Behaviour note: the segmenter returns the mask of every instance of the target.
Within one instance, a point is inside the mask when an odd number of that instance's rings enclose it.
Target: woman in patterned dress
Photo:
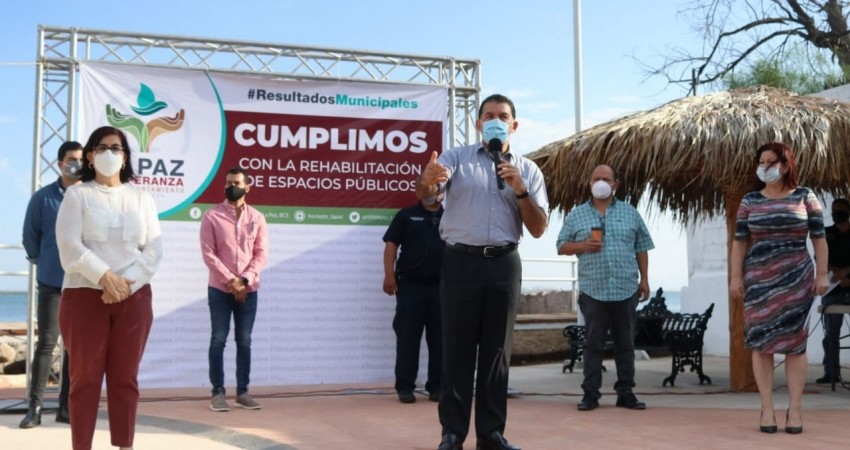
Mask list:
[[[769,434],[777,431],[773,401],[774,353],[784,354],[789,394],[789,406],[786,412],[785,431],[794,435],[802,432],[801,400],[807,373],[806,345],[808,334],[808,314],[815,296],[824,294],[828,288],[827,253],[821,206],[811,190],[798,185],[793,152],[786,144],[768,143],[757,149],[756,156],[758,181],[755,190],[744,196],[737,214],[736,231],[731,254],[730,297],[744,300],[745,347],[752,350],[753,369],[761,400],[760,430]],[[811,238],[816,260],[813,266],[806,244],[807,235]]]

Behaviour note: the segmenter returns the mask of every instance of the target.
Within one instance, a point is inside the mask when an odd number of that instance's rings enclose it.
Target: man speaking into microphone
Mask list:
[[[525,226],[533,237],[540,238],[547,226],[548,201],[542,173],[532,161],[511,151],[509,138],[518,128],[513,101],[497,93],[488,97],[481,103],[476,128],[482,135],[482,143],[448,149],[438,156],[435,151],[417,182],[416,193],[420,199],[432,198],[439,192],[445,192],[445,207],[439,233],[446,244],[442,261],[440,291],[443,328],[443,370],[438,411],[442,429],[442,440],[437,450],[461,450],[469,430],[474,387],[477,446],[479,450],[517,450],[504,437],[506,419],[508,376],[512,335],[521,285],[521,263],[517,248]]]

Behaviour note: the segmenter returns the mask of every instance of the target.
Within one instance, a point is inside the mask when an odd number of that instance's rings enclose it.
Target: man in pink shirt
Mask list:
[[[247,170],[236,167],[226,173],[225,192],[226,200],[206,212],[202,219],[200,237],[203,259],[209,270],[208,302],[211,319],[211,336],[209,350],[209,376],[212,389],[211,410],[221,412],[229,411],[224,384],[223,353],[230,327],[231,314],[234,320],[236,351],[236,405],[246,409],[260,409],[261,405],[252,399],[248,392],[251,358],[251,335],[257,309],[257,293],[260,283],[260,273],[267,261],[268,241],[267,225],[263,214],[245,203],[245,195],[250,191],[249,176]]]

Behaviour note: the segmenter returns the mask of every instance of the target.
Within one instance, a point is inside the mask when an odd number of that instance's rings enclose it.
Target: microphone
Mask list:
[[[496,138],[492,138],[488,143],[488,149],[490,153],[493,160],[496,172],[497,185],[500,190],[505,189],[505,183],[502,177],[498,173],[498,166],[501,162],[501,152],[503,143],[500,139]]]

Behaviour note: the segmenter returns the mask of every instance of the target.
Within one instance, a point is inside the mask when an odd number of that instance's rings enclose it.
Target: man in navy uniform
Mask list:
[[[834,224],[825,230],[828,249],[828,263],[829,269],[832,273],[832,283],[839,283],[834,289],[822,297],[822,304],[826,306],[838,303],[848,303],[850,298],[850,201],[844,198],[835,198],[831,206],[832,216]],[[824,369],[824,375],[817,379],[816,383],[828,383],[841,380],[839,357],[839,339],[844,316],[840,314],[825,314],[824,319],[824,338],[822,342],[824,353],[823,363]]]
[[[439,295],[440,265],[444,244],[439,234],[439,225],[443,212],[442,193],[399,211],[395,216],[383,238],[385,244],[383,289],[386,294],[396,296],[396,311],[393,324],[396,338],[395,388],[402,403],[415,403],[414,391],[419,365],[420,345],[424,328],[429,357],[427,380],[425,386],[431,401],[439,401],[442,351],[440,310]]]

